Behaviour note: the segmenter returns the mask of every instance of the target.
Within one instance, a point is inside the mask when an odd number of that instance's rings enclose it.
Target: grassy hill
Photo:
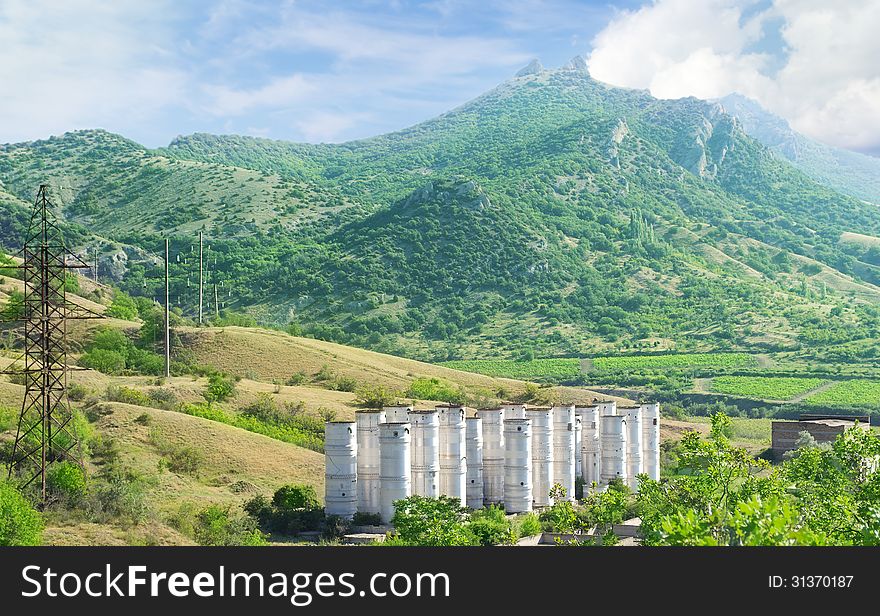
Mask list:
[[[610,87],[573,68],[564,68],[516,77],[457,109],[408,129],[351,143],[307,145],[236,136],[190,135],[154,152],[106,131],[82,131],[38,142],[0,146],[0,198],[14,201],[0,224],[7,245],[16,241],[21,211],[39,182],[49,181],[73,245],[101,245],[102,267],[133,295],[160,296],[162,237],[172,236],[172,302],[190,316],[197,310],[196,232],[203,229],[208,239],[208,298],[217,284],[220,309],[250,312],[259,322],[284,325],[318,338],[432,361],[519,356],[577,356],[637,348],[772,351],[876,338],[880,324],[880,261],[875,246],[840,239],[880,235],[880,210],[822,186],[748,136],[720,105],[692,99],[656,100],[644,92]]]

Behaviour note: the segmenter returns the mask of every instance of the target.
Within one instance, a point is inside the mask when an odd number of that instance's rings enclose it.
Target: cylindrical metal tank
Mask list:
[[[409,421],[407,414],[413,410],[413,406],[399,405],[397,406],[388,406],[382,408],[385,413],[387,423],[404,423]]]
[[[506,513],[515,513],[532,511],[531,445],[531,432],[530,419],[504,419],[505,459],[505,468],[504,505]]]
[[[599,412],[600,416],[611,415],[617,415],[617,405],[616,401],[606,401],[604,402],[598,402],[597,405]]]
[[[565,500],[575,501],[575,444],[574,421],[575,417],[574,405],[552,407],[553,427],[553,483],[562,485],[566,493]]]
[[[575,475],[576,479],[583,479],[582,462],[582,419],[575,411],[575,427],[574,431],[575,435],[574,453],[575,467]]]
[[[531,422],[531,457],[532,499],[535,507],[546,507],[552,505],[554,500],[550,498],[550,491],[553,486],[554,469],[553,467],[554,427],[551,409],[543,407],[526,409],[526,416]]]
[[[325,512],[329,515],[335,515],[350,519],[357,511],[358,498],[357,481],[357,422],[326,422],[325,428]]]
[[[617,412],[627,417],[627,463],[628,485],[633,491],[637,490],[637,476],[643,472],[642,449],[642,442],[643,438],[642,429],[642,415],[640,406],[630,406],[626,407],[619,407]]]
[[[483,486],[483,453],[484,449],[482,419],[478,417],[466,417],[466,505],[474,510],[482,507],[484,499]]]
[[[466,505],[466,481],[467,477],[465,409],[461,406],[450,405],[437,407],[440,423],[440,473],[439,490],[440,494],[459,499],[462,505]]]
[[[483,496],[485,505],[502,503],[504,499],[504,471],[505,449],[503,429],[504,411],[500,409],[480,409],[475,414],[482,419],[483,443]]]
[[[599,484],[601,477],[600,432],[599,411],[597,406],[588,406],[586,407],[576,407],[576,413],[580,415],[582,431],[582,444],[581,451],[583,476],[585,483],[585,493],[595,484]]]
[[[659,403],[642,404],[643,456],[643,461],[644,471],[652,480],[660,480],[660,407]]]
[[[408,413],[409,421],[411,425],[411,464],[412,494],[435,498],[439,495],[439,417],[436,410],[415,410]]]
[[[384,522],[390,523],[395,513],[394,502],[411,496],[411,480],[410,423],[382,423],[379,428],[380,454],[380,514]]]
[[[380,513],[380,464],[379,425],[385,422],[385,411],[371,410],[356,411],[358,457],[357,455],[358,495],[357,509],[359,512],[376,514]]]
[[[619,479],[628,485],[627,444],[627,417],[622,415],[601,415],[601,430],[601,485],[606,486],[614,479]]]
[[[522,419],[526,417],[525,411],[526,409],[526,404],[506,404],[501,406],[501,407],[504,412],[504,419]]]

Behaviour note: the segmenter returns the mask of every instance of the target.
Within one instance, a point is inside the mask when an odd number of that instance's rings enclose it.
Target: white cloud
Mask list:
[[[839,0],[833,3],[816,0],[775,0],[766,8],[752,0],[708,0],[696,3],[685,0],[657,0],[637,10],[621,12],[594,40],[588,64],[594,77],[612,84],[649,89],[656,97],[673,98],[690,95],[706,98],[718,97],[736,91],[754,98],[770,110],[788,119],[794,128],[810,136],[832,144],[853,149],[870,150],[880,148],[880,38],[880,0]],[[764,37],[777,24],[784,48],[769,49]]]
[[[116,120],[145,121],[164,106],[184,99],[185,74],[168,63],[168,47],[163,20],[173,12],[167,3],[103,2],[96,0],[68,0],[62,3],[45,0],[5,0],[0,6],[0,114],[3,123],[0,139],[13,141],[75,129],[113,125]]]

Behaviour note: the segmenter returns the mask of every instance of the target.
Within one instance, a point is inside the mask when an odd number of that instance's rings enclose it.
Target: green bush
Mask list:
[[[86,487],[85,476],[82,468],[76,464],[68,461],[63,461],[50,467],[47,476],[47,482],[48,486],[53,493],[70,502],[74,502],[83,496]]]
[[[253,521],[247,517],[236,517],[231,514],[230,508],[217,505],[211,505],[197,514],[194,529],[195,538],[201,545],[210,546],[232,546],[236,545],[251,546],[267,545],[264,535],[254,526]]]
[[[15,487],[5,482],[0,482],[0,546],[29,546],[40,545],[42,538],[43,524],[42,517]]]
[[[372,408],[380,408],[384,406],[389,406],[395,403],[397,399],[397,393],[391,390],[382,385],[364,385],[359,388],[356,393],[356,402],[361,406]]]
[[[118,352],[104,349],[93,349],[83,354],[80,359],[80,364],[84,367],[92,369],[105,374],[116,375],[120,374],[125,370],[126,364],[126,359],[124,355]]]
[[[302,371],[296,373],[286,380],[285,384],[289,386],[297,386],[305,383],[307,379],[307,375]]]
[[[488,546],[513,543],[516,537],[503,509],[492,505],[486,508],[475,511],[471,515],[468,528],[480,545]]]
[[[253,498],[244,505],[244,509],[263,531],[292,535],[297,535],[304,531],[320,530],[325,522],[324,511],[319,502],[314,487],[303,485],[288,485],[280,488],[275,492],[271,501],[260,495]]]
[[[352,519],[352,525],[357,526],[377,526],[382,525],[382,520],[380,515],[376,513],[356,512]]]
[[[149,397],[142,391],[124,386],[112,385],[107,386],[105,396],[108,401],[118,402],[128,404],[140,406],[153,406]]]
[[[528,537],[540,534],[542,531],[542,525],[537,515],[533,513],[528,513],[517,518],[515,524],[516,533],[519,538]]]
[[[444,401],[449,403],[458,404],[464,404],[466,400],[466,395],[462,388],[456,386],[450,383],[444,382],[437,378],[424,378],[420,377],[415,379],[410,385],[407,391],[406,395],[412,398],[426,400]]]
[[[116,291],[110,307],[106,310],[105,315],[110,317],[128,320],[135,320],[138,316],[138,306],[131,296],[121,291]]]
[[[203,396],[209,403],[223,402],[232,397],[235,393],[235,383],[233,379],[220,373],[211,375]]]
[[[395,502],[395,513],[392,520],[400,540],[408,545],[427,546],[454,546],[475,545],[479,542],[467,527],[467,509],[461,506],[459,499],[442,496],[438,498],[430,498],[419,496],[412,496]]]

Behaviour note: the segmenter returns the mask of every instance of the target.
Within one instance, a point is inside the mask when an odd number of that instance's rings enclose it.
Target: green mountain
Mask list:
[[[880,158],[829,146],[808,138],[792,129],[785,120],[767,111],[755,101],[738,94],[732,94],[718,100],[726,111],[740,120],[745,131],[781,158],[789,161],[814,180],[851,196],[880,205]]]
[[[172,299],[188,314],[195,312],[197,264],[192,258],[197,231],[207,233],[209,278],[226,310],[248,311],[263,322],[285,325],[292,321],[313,336],[434,360],[474,356],[576,354],[633,347],[784,349],[876,338],[880,329],[880,255],[870,239],[880,236],[880,209],[820,185],[756,141],[718,104],[692,99],[658,101],[645,92],[611,87],[591,79],[579,61],[554,71],[535,66],[458,109],[402,131],[350,143],[309,145],[237,136],[191,135],[155,152],[102,131],[77,132],[39,142],[0,146],[0,190],[18,203],[4,209],[4,218],[30,199],[38,183],[51,182],[61,216],[82,247],[97,241],[102,247],[102,268],[116,275],[128,292],[159,296],[161,270],[156,261],[165,235],[172,236]],[[843,235],[869,238],[863,242],[840,241]]]

